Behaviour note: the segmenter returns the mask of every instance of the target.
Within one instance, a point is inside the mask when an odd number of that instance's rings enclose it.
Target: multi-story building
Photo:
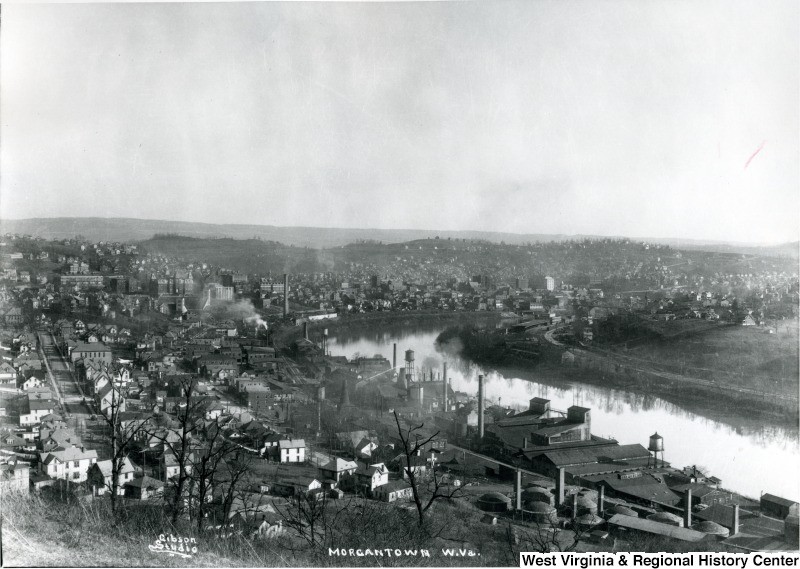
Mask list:
[[[303,439],[285,439],[278,441],[279,454],[281,463],[301,462],[305,462],[305,443]]]
[[[71,351],[70,358],[73,363],[81,359],[90,359],[110,365],[113,360],[112,349],[99,342],[95,343],[85,344],[80,344]]]
[[[61,291],[74,289],[83,290],[94,288],[103,288],[104,284],[104,279],[103,275],[97,274],[63,274],[56,277],[57,290]]]
[[[42,393],[29,393],[27,401],[27,408],[21,410],[19,420],[21,426],[29,426],[39,424],[46,415],[52,414],[55,406],[54,402],[48,398],[42,397]]]
[[[77,483],[86,481],[89,468],[97,462],[97,452],[93,450],[88,450],[83,447],[72,446],[65,449],[39,453],[40,460],[39,465],[40,473],[55,479],[61,479]]]

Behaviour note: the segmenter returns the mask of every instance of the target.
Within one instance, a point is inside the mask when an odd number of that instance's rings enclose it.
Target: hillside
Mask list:
[[[226,237],[238,239],[257,238],[296,246],[318,248],[335,247],[363,240],[377,240],[389,243],[401,242],[438,236],[462,239],[483,239],[497,242],[518,243],[558,240],[581,237],[577,236],[468,231],[449,231],[402,229],[288,227],[262,225],[214,224],[176,221],[123,218],[40,218],[17,220],[0,220],[0,233],[11,233],[28,234],[50,239],[62,239],[81,235],[88,240],[136,241],[148,239],[159,233],[173,233],[196,237]]]
[[[49,239],[63,239],[81,235],[89,241],[137,241],[151,239],[155,234],[172,233],[196,237],[227,237],[237,239],[259,239],[302,247],[321,248],[336,247],[364,240],[373,240],[388,243],[399,243],[422,239],[440,238],[485,240],[497,243],[517,244],[610,237],[614,236],[551,234],[523,234],[464,230],[452,231],[405,229],[290,227],[265,225],[219,224],[126,218],[38,218],[14,220],[0,220],[0,233],[28,234]],[[753,255],[780,256],[798,259],[798,246],[797,242],[771,246],[759,246],[752,244],[687,239],[642,237],[634,239],[680,248]]]
[[[219,238],[215,239],[160,234],[139,243],[143,251],[196,263],[206,263],[245,273],[307,273],[333,270],[332,261],[323,253],[310,248],[289,246],[272,241],[264,241],[257,239],[236,240],[231,238]]]

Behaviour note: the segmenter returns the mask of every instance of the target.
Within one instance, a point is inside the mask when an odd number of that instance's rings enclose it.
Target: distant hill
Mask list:
[[[0,220],[0,233],[28,234],[49,239],[63,239],[81,235],[89,241],[138,241],[147,240],[158,234],[170,233],[193,237],[226,237],[236,239],[258,239],[302,247],[321,249],[341,246],[359,241],[372,240],[387,243],[399,243],[436,237],[458,239],[474,239],[517,244],[532,242],[575,240],[587,238],[622,237],[614,236],[551,234],[524,234],[478,231],[449,231],[402,229],[289,227],[264,225],[212,224],[205,223],[127,218],[95,218],[39,218],[15,220]],[[676,248],[699,249],[718,252],[798,257],[798,243],[762,247],[753,244],[667,238],[636,238],[644,241],[669,245]]]
[[[265,225],[213,224],[204,223],[126,218],[36,218],[17,220],[0,220],[0,232],[26,234],[52,239],[62,239],[81,235],[88,240],[137,241],[149,239],[158,234],[171,233],[194,237],[228,237],[236,239],[246,239],[255,238],[303,247],[322,248],[336,247],[364,240],[373,240],[388,243],[395,243],[437,237],[467,239],[480,239],[497,242],[518,243],[584,238],[584,236],[529,234],[471,231],[445,231],[402,229],[284,227]]]
[[[256,239],[204,238],[159,234],[150,239],[139,241],[139,246],[148,252],[199,263],[206,263],[246,273],[313,273],[333,270],[334,260],[330,255],[312,248],[285,245],[277,242]]]

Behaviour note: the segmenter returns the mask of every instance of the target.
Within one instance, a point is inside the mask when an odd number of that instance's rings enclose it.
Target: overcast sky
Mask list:
[[[102,216],[303,226],[490,230],[530,233],[602,234],[770,242],[798,240],[800,158],[798,1],[535,1],[516,2],[424,3],[304,3],[3,5],[0,56],[0,217]]]

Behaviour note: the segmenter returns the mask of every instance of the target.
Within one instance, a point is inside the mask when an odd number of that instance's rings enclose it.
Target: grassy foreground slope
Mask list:
[[[481,514],[464,504],[436,504],[422,528],[416,522],[416,513],[401,507],[371,500],[343,500],[332,506],[327,526],[319,528],[316,543],[312,545],[290,529],[277,538],[253,537],[251,532],[234,533],[228,537],[222,537],[215,531],[198,532],[195,526],[183,522],[173,527],[165,510],[160,507],[127,507],[115,521],[106,500],[99,498],[88,502],[74,498],[29,494],[2,496],[2,562],[4,566],[59,567],[123,566],[238,567],[391,566],[506,566],[518,564],[518,547],[508,543],[505,526],[487,526],[480,522]],[[198,552],[188,559],[149,551],[149,547],[161,534],[196,538]],[[427,549],[431,556],[412,555],[391,558],[338,556],[329,554],[329,548],[362,549]],[[443,548],[462,548],[481,553],[473,557],[449,557],[442,554]]]

